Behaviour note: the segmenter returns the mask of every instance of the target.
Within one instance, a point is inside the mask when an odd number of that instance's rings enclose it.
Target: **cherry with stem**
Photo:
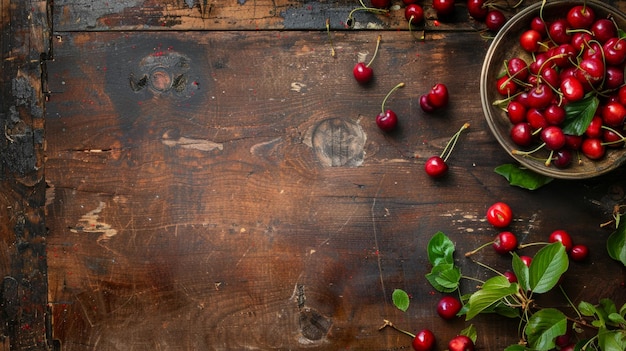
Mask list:
[[[376,123],[378,127],[382,130],[386,132],[390,132],[396,128],[398,119],[396,113],[390,109],[385,109],[385,104],[387,100],[394,91],[406,85],[403,82],[398,84],[393,88],[389,91],[383,100],[381,106],[381,113],[378,114],[376,118]]]
[[[380,44],[382,37],[380,34],[377,38],[376,48],[373,55],[369,62],[366,64],[363,62],[358,62],[353,69],[353,74],[358,83],[367,84],[372,80],[373,76],[373,70],[370,66],[373,62],[376,57]]]
[[[433,156],[428,159],[425,164],[425,170],[428,175],[434,178],[438,178],[442,177],[447,174],[448,168],[447,161],[461,134],[465,129],[469,128],[470,124],[466,122],[451,138],[448,142],[439,156]]]

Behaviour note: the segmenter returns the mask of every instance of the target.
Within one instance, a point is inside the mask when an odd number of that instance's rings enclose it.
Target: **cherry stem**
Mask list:
[[[568,295],[565,291],[563,287],[559,283],[559,288],[561,292],[572,308],[576,313],[579,319],[581,319],[583,318],[580,312],[577,307],[571,300]]]
[[[376,47],[373,55],[369,62],[367,63],[366,67],[368,67],[371,65],[375,58],[377,54],[380,44],[382,37],[381,35],[378,35],[377,40]]]
[[[491,245],[495,242],[493,241],[491,241],[484,244],[473,250],[466,253],[465,252],[465,257],[469,257],[475,254],[479,251],[490,245]]]
[[[331,48],[331,56],[334,57],[336,56],[336,52],[335,51],[333,42],[330,31],[330,20],[328,17],[326,20],[326,29],[328,34],[328,38]]]
[[[514,150],[510,151],[515,155],[528,156],[538,151],[546,145],[547,144],[543,143],[534,149],[529,151]]]
[[[518,245],[517,249],[522,249],[533,246],[544,245],[544,246],[550,244],[546,242],[530,242],[532,243],[522,244]]]
[[[451,138],[446,145],[440,156],[444,161],[445,162],[446,162],[450,155],[457,142],[460,135],[465,129],[469,128],[470,124],[469,123],[465,123]]]
[[[384,323],[379,329],[379,330],[383,330],[386,327],[390,327],[396,330],[413,338],[415,338],[415,334],[409,332],[405,330],[401,329],[397,327],[391,322],[390,321],[385,319],[384,322]]]
[[[385,9],[372,8],[368,7],[361,1],[360,0],[361,7],[354,8],[349,14],[346,22],[350,28],[353,24],[353,14],[357,11],[365,11],[376,14],[385,14],[389,12],[389,10]]]
[[[381,110],[384,115],[385,112],[384,107],[387,100],[392,93],[396,90],[402,87],[404,87],[405,83],[402,82],[398,84],[388,92],[383,101],[381,105]]]

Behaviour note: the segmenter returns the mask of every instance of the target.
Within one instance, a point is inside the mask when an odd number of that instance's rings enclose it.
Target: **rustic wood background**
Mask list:
[[[2,253],[5,349],[120,350],[239,350],[243,349],[388,350],[410,349],[410,338],[392,330],[378,330],[385,318],[413,332],[426,327],[436,332],[439,349],[468,324],[461,319],[448,322],[439,319],[434,308],[441,294],[433,290],[423,276],[430,270],[424,247],[433,234],[442,230],[455,241],[463,274],[485,279],[490,274],[461,256],[497,234],[484,219],[485,209],[494,202],[504,200],[516,211],[512,229],[524,242],[544,240],[553,229],[566,229],[593,250],[589,262],[573,264],[563,284],[573,300],[626,299],[626,270],[607,256],[603,247],[611,230],[599,227],[625,198],[624,169],[586,181],[556,181],[535,192],[514,188],[493,172],[494,167],[511,161],[492,136],[482,115],[478,87],[482,59],[490,43],[482,25],[469,19],[464,1],[458,1],[454,17],[439,20],[427,3],[425,23],[409,32],[398,0],[388,16],[357,13],[355,29],[347,29],[344,20],[357,1],[237,0],[228,1],[56,0],[49,8],[45,2],[12,3],[3,7],[3,23],[22,29],[3,38],[3,86],[11,104],[3,104],[3,121],[10,129],[3,143]],[[479,350],[499,350],[517,341],[517,322],[489,316],[475,319]],[[465,122],[471,123],[451,157],[449,177],[434,181],[422,171],[425,159],[440,152],[451,135]],[[387,101],[400,117],[400,129],[388,135],[377,129],[374,118],[387,91],[400,82],[407,84]],[[448,84],[452,104],[437,114],[425,114],[419,107],[419,97],[438,81]],[[358,58],[372,55],[378,34],[383,40],[374,65],[376,80],[366,88],[357,84],[350,73]],[[392,306],[390,293],[398,287],[412,294],[411,306],[405,314]],[[475,258],[504,270],[510,261],[485,250]],[[8,59],[4,47],[22,44],[25,36],[31,45],[16,52],[22,63]],[[563,303],[563,298],[548,296],[547,303]],[[625,2],[612,1],[624,11]],[[330,38],[324,25],[330,19]],[[28,133],[15,131],[23,125]]]

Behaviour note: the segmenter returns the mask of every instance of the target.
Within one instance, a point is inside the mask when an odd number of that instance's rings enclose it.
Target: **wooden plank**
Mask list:
[[[602,253],[608,232],[598,227],[616,202],[625,200],[613,189],[624,189],[624,170],[591,181],[558,181],[535,193],[513,188],[491,170],[510,159],[489,133],[482,114],[477,88],[482,57],[488,44],[478,33],[433,33],[422,43],[405,32],[385,32],[374,68],[377,79],[367,88],[354,83],[351,72],[360,52],[372,52],[378,32],[334,32],[337,57],[331,57],[326,32],[227,32],[57,33],[55,62],[49,64],[50,101],[47,105],[48,246],[50,301],[54,315],[53,334],[66,350],[305,349],[335,350],[344,349],[392,350],[409,348],[410,338],[390,330],[377,330],[386,318],[414,332],[425,327],[435,330],[440,341],[449,339],[467,325],[461,320],[443,322],[433,309],[439,297],[423,278],[430,268],[424,248],[435,231],[445,231],[456,243],[463,274],[486,279],[485,271],[460,255],[491,239],[496,232],[483,218],[486,207],[504,199],[515,209],[516,220],[511,228],[526,242],[544,240],[551,230],[566,227],[593,250],[593,264],[578,264],[562,284],[578,298],[623,297],[624,270]],[[517,341],[517,322],[490,317],[474,319],[482,350],[501,349]],[[450,160],[451,174],[439,182],[428,178],[421,169],[427,157],[440,153],[449,137],[465,122],[471,123]],[[440,114],[428,115],[420,111],[418,99],[436,80],[450,85],[452,104]],[[385,92],[402,80],[407,84],[387,101],[400,117],[400,130],[387,135],[377,129],[374,120]],[[393,307],[389,298],[394,288],[406,289],[413,297],[411,309],[404,314]],[[510,261],[485,250],[475,258],[504,270]],[[462,288],[473,289],[469,281]]]
[[[62,31],[125,30],[325,30],[325,20],[329,19],[332,30],[348,29],[348,16],[352,10],[362,7],[358,1],[348,0],[323,1],[281,0],[239,0],[235,1],[177,0],[148,1],[142,0],[117,0],[97,2],[89,0],[63,0],[54,2],[54,16],[55,30]],[[484,25],[470,19],[464,2],[458,2],[454,14],[446,18],[439,18],[429,2],[425,1],[423,5],[425,14],[425,21],[415,27],[419,30],[485,30]],[[361,11],[355,11],[353,27],[357,29],[378,29],[408,30],[407,22],[404,16],[404,4],[400,1],[394,1],[387,14],[378,14]],[[508,16],[512,16],[518,9],[513,7],[515,1],[509,1],[511,5],[500,7]],[[526,3],[532,3],[538,0],[527,0]],[[369,1],[363,1],[369,7]]]
[[[3,1],[0,6],[0,27],[3,33],[0,39],[2,66],[0,77],[0,122],[3,132],[0,142],[0,244],[2,255],[0,262],[0,273],[3,282],[0,291],[2,311],[0,318],[2,341],[0,348],[4,350],[48,350],[47,270],[45,249],[46,239],[45,213],[44,144],[44,93],[42,87],[43,68],[50,52],[49,39],[50,27],[48,21],[46,1]]]

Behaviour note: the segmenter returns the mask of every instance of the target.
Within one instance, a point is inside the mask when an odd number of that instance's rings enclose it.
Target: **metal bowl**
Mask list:
[[[496,91],[496,81],[505,71],[504,61],[514,57],[520,57],[525,59],[527,63],[532,62],[531,55],[525,52],[519,45],[519,36],[528,29],[532,18],[539,15],[542,3],[538,2],[522,10],[509,20],[496,35],[487,52],[481,73],[480,86],[481,102],[487,122],[494,136],[508,154],[523,166],[538,173],[555,178],[566,179],[582,179],[594,177],[608,172],[620,166],[626,159],[626,148],[608,148],[605,157],[599,160],[591,160],[581,155],[581,162],[577,162],[575,154],[571,165],[566,168],[558,168],[553,165],[547,167],[541,158],[548,159],[549,151],[540,151],[532,157],[514,154],[512,150],[521,149],[509,137],[511,126],[505,111],[493,102],[505,98]],[[567,12],[572,6],[585,3],[594,9],[597,18],[605,18],[610,15],[621,29],[626,29],[626,16],[616,8],[598,1],[586,0],[557,0],[546,2],[542,11],[544,20],[548,21],[558,18],[563,18]]]

